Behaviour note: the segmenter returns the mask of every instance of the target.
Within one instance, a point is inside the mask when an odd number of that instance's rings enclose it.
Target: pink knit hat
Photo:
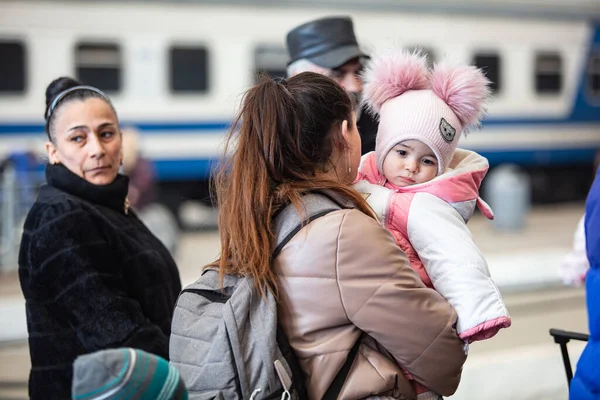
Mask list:
[[[450,162],[462,132],[478,125],[485,111],[484,106],[490,95],[489,81],[480,69],[473,66],[452,66],[446,63],[436,64],[430,72],[427,67],[426,57],[418,52],[413,53],[400,49],[375,54],[363,74],[364,84],[363,102],[371,113],[379,115],[379,126],[376,141],[376,159],[379,170],[383,173],[383,161],[391,149],[400,142],[408,140],[418,140],[429,146],[438,160],[438,175],[444,172]]]

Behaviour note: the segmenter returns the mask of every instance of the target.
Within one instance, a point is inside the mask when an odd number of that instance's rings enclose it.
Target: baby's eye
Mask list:
[[[397,153],[402,156],[404,156],[408,153],[404,150],[400,150],[402,149],[398,150],[397,149]]]
[[[423,159],[423,163],[427,165],[435,165],[435,162],[433,160],[427,159]]]

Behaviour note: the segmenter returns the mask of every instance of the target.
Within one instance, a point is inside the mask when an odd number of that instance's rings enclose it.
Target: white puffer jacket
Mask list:
[[[363,156],[357,182],[354,187],[364,195],[386,228],[393,234],[396,241],[408,255],[411,264],[426,285],[433,288],[445,297],[456,310],[459,317],[457,330],[461,338],[469,342],[491,338],[501,329],[511,326],[510,316],[499,291],[491,278],[486,261],[476,245],[466,224],[473,214],[476,204],[487,218],[494,218],[490,208],[478,195],[479,187],[488,169],[488,163],[485,158],[471,151],[457,149],[448,169],[445,173],[428,182],[407,187],[399,188],[386,181],[376,166],[374,151]]]

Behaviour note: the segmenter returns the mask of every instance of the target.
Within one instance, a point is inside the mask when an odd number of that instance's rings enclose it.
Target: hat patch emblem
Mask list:
[[[441,118],[439,129],[442,137],[445,141],[449,143],[452,142],[455,137],[456,133],[456,129],[449,124],[444,118]]]

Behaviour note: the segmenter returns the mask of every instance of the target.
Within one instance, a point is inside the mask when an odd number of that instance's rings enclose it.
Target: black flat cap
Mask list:
[[[288,51],[291,59],[290,63],[294,62],[300,59],[307,59],[320,66],[327,68],[336,68],[354,58],[364,56],[364,54],[359,48],[354,32],[352,20],[348,17],[328,17],[305,23],[295,28],[288,33],[286,38]]]

